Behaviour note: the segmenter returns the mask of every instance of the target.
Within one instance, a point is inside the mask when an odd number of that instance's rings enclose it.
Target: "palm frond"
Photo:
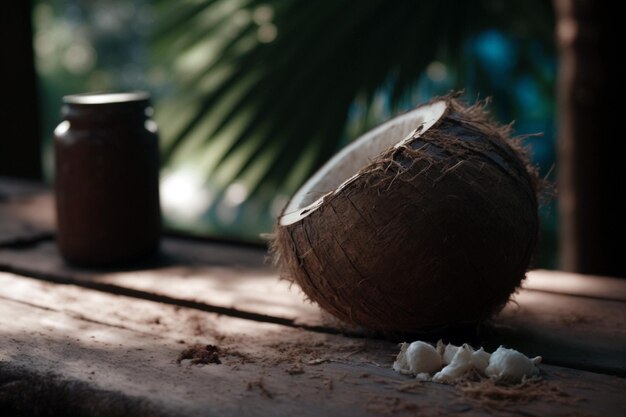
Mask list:
[[[495,28],[530,42],[537,39],[550,46],[553,26],[550,2],[545,0],[512,3],[500,1],[407,0],[390,2],[385,0],[329,0],[321,1],[271,0],[191,0],[180,2],[156,0],[160,23],[154,41],[155,58],[171,67],[177,92],[158,109],[159,115],[176,114],[183,105],[195,110],[165,138],[164,163],[170,163],[192,137],[198,138],[195,151],[201,153],[219,149],[220,156],[211,165],[207,174],[222,187],[237,180],[246,182],[252,196],[259,191],[290,193],[336,151],[341,141],[346,139],[346,123],[352,107],[359,101],[367,114],[372,112],[381,87],[387,90],[392,113],[401,107],[407,90],[419,81],[428,65],[435,60],[451,62],[459,69],[469,65],[464,52],[468,39],[484,29]],[[195,50],[200,63],[183,71],[174,71],[178,60]],[[357,124],[351,135],[357,135],[380,119]],[[460,75],[451,88],[459,88],[465,80]]]

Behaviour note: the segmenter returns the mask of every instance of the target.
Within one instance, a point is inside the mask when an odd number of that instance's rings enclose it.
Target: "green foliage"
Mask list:
[[[550,50],[552,42],[553,16],[550,2],[546,0],[518,1],[388,0],[265,0],[156,0],[155,5],[159,24],[154,36],[153,51],[158,62],[165,63],[174,85],[173,92],[164,94],[157,111],[162,132],[164,163],[173,165],[191,161],[211,178],[211,182],[222,190],[234,181],[243,182],[251,195],[290,194],[321,164],[337,150],[342,140],[347,140],[380,122],[380,112],[376,112],[376,94],[384,88],[391,103],[390,114],[399,111],[431,62],[437,59],[455,70],[449,88],[463,88],[466,83],[466,69],[472,66],[471,54],[466,53],[467,40],[483,30],[493,28],[512,35],[527,49],[538,40]],[[363,115],[370,115],[347,133],[347,119],[356,102],[364,109]],[[489,95],[488,78],[478,70],[474,88],[483,95]],[[519,62],[519,71],[536,72],[529,58]]]

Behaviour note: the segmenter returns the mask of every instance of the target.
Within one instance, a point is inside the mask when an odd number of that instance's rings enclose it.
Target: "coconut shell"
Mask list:
[[[325,195],[314,209],[299,221],[285,225],[278,223],[272,248],[274,259],[283,277],[298,284],[310,300],[343,321],[381,332],[412,332],[435,327],[483,320],[501,308],[524,278],[536,244],[538,229],[537,179],[524,151],[515,140],[509,138],[510,129],[492,123],[482,105],[467,107],[453,97],[447,97],[445,111],[436,123],[423,133],[419,131],[401,146],[388,148],[358,170],[358,174],[336,190]]]

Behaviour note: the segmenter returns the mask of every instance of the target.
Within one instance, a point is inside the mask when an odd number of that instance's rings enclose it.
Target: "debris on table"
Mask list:
[[[176,361],[179,365],[184,360],[190,360],[190,364],[220,364],[222,363],[219,357],[221,351],[219,347],[211,344],[203,345],[198,344],[184,350],[180,354]]]
[[[457,346],[450,344],[445,344],[440,340],[436,347],[426,342],[418,341],[400,344],[400,351],[393,365],[394,370],[403,374],[413,375],[419,380],[441,383],[453,383],[458,382],[472,372],[481,376],[501,381],[519,382],[531,377],[539,376],[539,370],[537,366],[541,361],[542,357],[529,358],[518,351],[501,346],[491,354],[485,351],[482,347],[476,350],[468,344]]]

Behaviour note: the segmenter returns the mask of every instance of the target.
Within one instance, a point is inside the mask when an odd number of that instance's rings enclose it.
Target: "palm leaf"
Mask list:
[[[364,114],[373,114],[381,88],[385,90],[393,113],[406,105],[406,91],[418,83],[428,65],[435,60],[445,61],[461,69],[471,64],[465,57],[466,41],[481,30],[492,28],[500,29],[530,43],[537,38],[550,49],[553,24],[550,2],[546,0],[522,2],[427,0],[408,0],[391,2],[383,0],[328,0],[324,1],[260,0],[201,0],[177,2],[156,0],[160,23],[154,41],[154,50],[158,60],[173,67],[185,55],[206,45],[206,55],[197,67],[175,74],[176,92],[159,110],[160,114],[174,114],[182,106],[193,107],[193,113],[165,138],[164,161],[170,163],[193,136],[199,138],[196,152],[203,153],[219,148],[220,157],[212,163],[207,174],[222,188],[235,181],[245,181],[252,197],[262,190],[269,194],[293,192],[312,172],[335,152],[346,137],[346,125],[350,110],[357,100],[364,109]],[[355,125],[352,135],[358,134],[381,120],[373,117]],[[264,39],[258,31],[277,29],[276,39]],[[490,84],[483,71],[475,71],[480,86]],[[462,87],[466,79],[459,75],[453,88]],[[229,138],[224,132],[236,132]],[[209,127],[203,122],[212,119]],[[489,86],[484,92],[494,92]]]

